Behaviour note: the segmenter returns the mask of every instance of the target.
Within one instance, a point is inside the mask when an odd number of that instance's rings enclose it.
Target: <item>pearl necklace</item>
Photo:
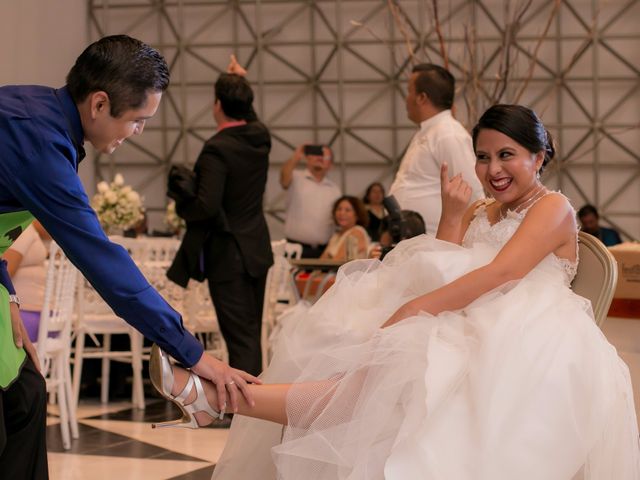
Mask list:
[[[538,199],[548,192],[546,188],[542,185],[540,185],[534,192],[531,196],[512,209],[508,208],[505,209],[505,205],[503,203],[500,207],[499,211],[500,217],[499,219],[502,220],[506,218],[509,212],[519,213],[534,203]]]

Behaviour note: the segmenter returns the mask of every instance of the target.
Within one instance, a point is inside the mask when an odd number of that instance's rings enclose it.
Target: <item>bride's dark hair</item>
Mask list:
[[[555,154],[555,149],[552,136],[545,128],[542,122],[533,110],[520,105],[497,104],[491,107],[482,115],[472,132],[473,146],[475,151],[477,138],[480,130],[485,129],[493,129],[511,138],[531,152],[536,153],[544,150],[544,161],[538,173],[542,173],[545,167],[553,158]]]

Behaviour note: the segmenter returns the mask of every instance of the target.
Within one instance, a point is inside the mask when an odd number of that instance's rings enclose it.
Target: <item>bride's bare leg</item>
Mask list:
[[[242,394],[238,394],[238,408],[237,412],[226,411],[226,413],[232,413],[270,421],[284,425],[288,425],[287,404],[287,397],[293,384],[273,384],[253,385],[249,384],[248,388],[256,406],[249,405]],[[300,393],[304,391],[304,395],[297,395],[297,399],[303,401],[297,406],[308,413],[307,421],[312,421],[326,406],[332,397],[336,386],[336,378],[327,380],[294,384]],[[174,365],[174,383],[171,394],[177,395],[183,390],[187,382],[189,373],[184,369]],[[218,400],[216,386],[208,380],[201,378],[207,401],[214,410],[219,411]],[[199,412],[194,415],[200,426],[209,425],[213,420],[206,412]],[[186,399],[186,404],[192,403],[196,397],[196,392],[194,387]],[[226,392],[226,406],[231,404],[228,392]]]
[[[287,424],[286,405],[286,398],[291,384],[271,384],[267,385],[247,385],[255,402],[254,408],[248,404],[242,395],[238,394],[238,412],[225,411],[227,413],[234,413],[275,422],[283,425]],[[171,394],[177,395],[183,390],[187,382],[189,373],[183,368],[174,365],[174,383]],[[213,383],[202,378],[203,387],[208,401],[214,410],[219,411],[216,388]],[[194,415],[199,425],[204,426],[214,421],[207,413],[199,412]],[[185,404],[191,404],[196,398],[195,387],[187,397]],[[227,391],[226,402],[230,405],[229,395]]]

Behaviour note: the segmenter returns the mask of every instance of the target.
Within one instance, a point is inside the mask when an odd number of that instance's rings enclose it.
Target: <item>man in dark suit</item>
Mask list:
[[[184,287],[190,278],[207,279],[221,330],[228,348],[230,365],[257,375],[262,371],[261,338],[261,322],[264,292],[267,272],[273,261],[268,228],[264,217],[262,200],[266,185],[271,141],[267,128],[258,120],[253,108],[253,91],[244,76],[245,72],[232,57],[229,72],[221,74],[215,85],[215,99],[213,114],[218,126],[216,134],[206,141],[194,167],[194,196],[176,194],[176,212],[187,221],[187,230],[181,247],[168,274],[169,278]]]

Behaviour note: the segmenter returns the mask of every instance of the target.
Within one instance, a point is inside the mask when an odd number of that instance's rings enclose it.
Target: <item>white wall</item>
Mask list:
[[[40,0],[0,0],[0,59],[2,63],[0,70],[0,85],[15,84],[35,84],[59,87],[64,85],[66,75],[77,57],[87,45],[87,12],[85,0],[66,0],[62,1]],[[81,165],[80,173],[86,188],[93,190],[93,169],[89,155]]]

